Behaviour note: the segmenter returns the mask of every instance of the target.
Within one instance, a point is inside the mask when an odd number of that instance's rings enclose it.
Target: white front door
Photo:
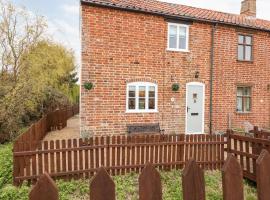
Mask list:
[[[203,83],[191,82],[193,83],[188,83],[186,86],[186,133],[189,134],[203,134],[204,132],[204,111],[205,91],[205,86]]]

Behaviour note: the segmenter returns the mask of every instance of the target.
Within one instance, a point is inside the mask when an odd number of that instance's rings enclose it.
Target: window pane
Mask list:
[[[237,90],[237,96],[242,96],[243,94],[243,88],[242,87],[238,87]]]
[[[179,27],[179,36],[182,37],[186,37],[186,32],[187,28],[185,27]]]
[[[248,36],[246,36],[245,39],[245,43],[249,45],[253,44],[252,43],[252,37]]]
[[[181,37],[180,35],[179,42],[179,49],[186,49],[186,37]]]
[[[237,100],[237,110],[238,112],[242,112],[242,107],[243,103],[242,105],[243,101],[242,103],[242,97],[238,97]]]
[[[244,111],[246,112],[250,112],[251,110],[251,100],[248,96],[248,98],[245,98],[244,107]]]
[[[155,99],[154,98],[150,98],[149,101],[149,109],[155,109]]]
[[[177,48],[177,26],[173,25],[170,25],[169,28],[169,48]]]
[[[135,93],[136,87],[134,86],[129,86],[129,97],[135,97]]]
[[[128,104],[128,108],[131,110],[135,109],[135,101],[136,103],[135,98],[129,98]]]
[[[242,45],[238,45],[238,58],[239,60],[243,60],[244,58],[244,46]]]
[[[139,97],[145,97],[145,91],[146,87],[144,86],[140,86],[139,89]]]
[[[140,98],[139,101],[139,109],[145,109],[145,98]]]
[[[245,89],[244,87],[244,95],[246,96],[250,96],[251,92],[251,91],[250,87],[246,87]]]
[[[244,42],[244,36],[240,35],[239,35],[238,39],[238,43],[241,44],[245,43]]]
[[[186,27],[180,27],[179,30],[179,49],[186,49]]]
[[[155,97],[155,87],[154,86],[150,86],[149,89],[149,97]]]
[[[250,61],[251,59],[251,46],[246,46],[245,49],[245,60],[246,60]]]

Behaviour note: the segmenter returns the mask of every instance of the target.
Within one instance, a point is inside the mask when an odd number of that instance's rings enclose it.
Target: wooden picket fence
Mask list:
[[[102,165],[110,175],[126,174],[132,171],[139,173],[144,167],[146,163],[150,162],[156,167],[161,170],[182,169],[187,161],[191,158],[195,159],[198,164],[202,169],[211,170],[220,169],[224,163],[224,152],[226,141],[224,136],[216,135],[123,135],[119,136],[108,136],[92,137],[88,139],[83,139],[47,141],[38,144],[37,149],[28,151],[21,151],[24,145],[31,145],[30,142],[24,141],[23,143],[17,142],[14,148],[13,156],[14,158],[14,172],[13,177],[15,185],[19,185],[25,180],[35,184],[38,177],[45,172],[48,172],[52,178],[56,179],[60,178],[68,180],[71,179],[88,178],[94,175]]]
[[[263,137],[258,137],[254,134],[254,137],[242,135],[238,133],[228,129],[227,134],[227,138],[228,144],[226,149],[228,153],[230,153],[234,154],[239,161],[241,165],[243,170],[244,176],[245,177],[251,180],[256,181],[256,160],[259,156],[263,149],[270,151],[270,140]],[[253,133],[259,133],[256,127]]]
[[[14,143],[14,150],[17,151],[31,151],[36,150],[38,145],[46,135],[49,132],[53,130],[59,130],[67,126],[67,119],[79,113],[79,105],[73,105],[75,106],[70,106],[62,109],[51,112],[42,117],[39,121],[33,124],[32,125],[29,129],[18,137]]]
[[[243,183],[243,172],[241,166],[236,158],[231,154],[229,154],[222,169],[222,180],[223,200],[244,200]],[[195,160],[191,158],[185,166],[182,176],[182,182],[183,200],[206,200],[206,195],[204,173],[201,167],[197,164]],[[162,200],[162,185],[160,175],[159,173],[152,164],[147,164],[140,174],[138,182],[139,182],[139,200]],[[116,200],[115,184],[105,169],[106,168],[101,167],[95,177],[91,180],[90,187],[90,192],[89,196],[90,200]],[[270,165],[270,156],[267,150],[263,150],[256,162],[256,166],[257,170],[256,174],[257,180],[257,192],[259,200],[270,200],[270,170],[269,172]],[[59,198],[58,190],[54,182],[46,172],[45,174],[41,176],[36,184],[32,189],[29,195],[29,200],[58,200]]]

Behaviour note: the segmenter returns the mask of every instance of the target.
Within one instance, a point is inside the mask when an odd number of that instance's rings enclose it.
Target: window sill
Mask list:
[[[126,114],[143,114],[147,113],[145,114],[150,113],[158,113],[158,111],[156,110],[148,110],[144,111],[136,110],[131,111],[130,110],[126,111]]]
[[[191,51],[187,50],[182,49],[184,50],[180,49],[172,49],[168,48],[165,50],[175,52],[183,52],[188,53]]]
[[[237,62],[250,63],[254,63],[254,61],[252,60],[241,60],[237,59]]]
[[[236,114],[241,115],[248,115],[253,113],[251,112],[240,112],[236,111]]]

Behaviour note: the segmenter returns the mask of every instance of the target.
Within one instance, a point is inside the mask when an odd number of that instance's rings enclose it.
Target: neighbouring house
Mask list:
[[[138,129],[156,124],[166,133],[182,134],[187,133],[212,133],[223,131],[230,127],[241,128],[246,121],[264,128],[270,126],[270,21],[256,19],[256,0],[243,0],[240,15],[225,13],[182,5],[172,4],[154,0],[81,0],[82,30],[82,59],[81,80],[84,85],[94,84],[90,91],[83,87],[81,91],[81,130],[86,131],[91,134],[120,134],[129,133],[130,127],[138,125]]]

